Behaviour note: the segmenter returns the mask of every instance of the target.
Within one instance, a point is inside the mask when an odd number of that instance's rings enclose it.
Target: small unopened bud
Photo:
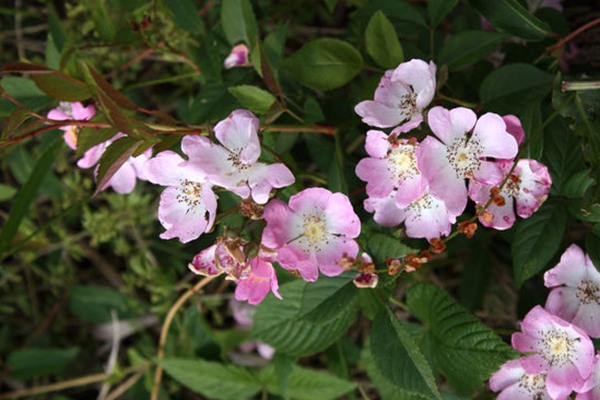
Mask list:
[[[402,264],[400,260],[396,259],[388,259],[387,262],[388,274],[393,276],[394,275],[398,274],[402,269]]]
[[[355,263],[355,259],[351,257],[349,257],[344,254],[344,256],[339,260],[338,260],[337,264],[345,270],[348,271],[352,269]]]
[[[357,288],[374,288],[377,286],[378,282],[378,275],[373,273],[363,273],[358,275],[353,279],[353,282]]]
[[[404,260],[405,264],[404,271],[408,273],[413,272],[419,268],[421,267],[422,262],[422,258],[416,255],[411,253],[406,256]]]
[[[477,224],[474,222],[466,221],[462,221],[464,222],[459,223],[457,228],[459,232],[465,234],[465,236],[469,239],[473,237],[477,229]]]
[[[439,238],[433,238],[429,241],[430,245],[429,251],[434,254],[440,254],[444,252],[446,248],[446,246],[444,242]]]

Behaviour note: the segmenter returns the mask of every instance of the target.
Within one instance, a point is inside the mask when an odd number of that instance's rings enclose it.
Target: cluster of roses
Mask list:
[[[297,271],[306,281],[316,281],[319,271],[328,276],[339,275],[345,269],[337,263],[345,256],[354,257],[358,252],[358,245],[353,239],[360,234],[360,222],[346,195],[319,188],[306,189],[291,197],[288,204],[276,199],[270,200],[271,190],[290,186],[295,180],[290,170],[282,163],[268,164],[260,162],[259,120],[248,110],[236,110],[213,128],[219,144],[204,136],[188,135],[182,139],[181,148],[187,159],[172,151],[164,151],[151,158],[151,151],[129,159],[106,184],[122,194],[133,190],[137,178],[167,187],[161,195],[157,217],[166,230],[159,236],[164,239],[178,238],[184,244],[213,229],[217,207],[217,197],[212,188],[216,186],[231,191],[243,199],[253,199],[240,203],[240,211],[251,217],[264,218],[267,224],[263,232],[260,246],[256,248],[240,237],[220,237],[215,244],[197,254],[190,265],[192,272],[209,276],[223,274],[237,283],[235,298],[258,304],[270,290],[279,298],[277,278],[271,262],[277,261],[283,268]],[[88,120],[96,113],[93,106],[84,107],[79,103],[61,103],[60,107],[49,112],[49,118],[55,120]],[[110,143],[119,138],[120,134],[88,150],[78,162],[78,166],[85,168],[94,166]],[[63,127],[65,140],[71,148],[76,148],[77,127]],[[266,204],[261,216],[256,214]]]
[[[521,332],[512,334],[512,345],[516,350],[529,354],[515,360],[508,361],[490,378],[490,386],[493,391],[501,391],[498,400],[528,400],[532,399],[553,400],[563,400],[568,398],[574,390],[577,394],[574,400],[600,400],[600,353],[594,355],[594,346],[590,338],[600,338],[600,274],[588,256],[576,245],[571,245],[562,256],[558,264],[544,274],[545,285],[551,289],[544,308],[538,305],[527,314],[521,324]]]
[[[218,200],[212,188],[219,187],[241,196],[240,211],[247,216],[266,220],[259,246],[238,237],[220,237],[215,244],[196,255],[189,268],[196,273],[207,275],[224,274],[237,283],[236,298],[258,304],[270,290],[279,297],[277,279],[271,263],[276,261],[285,269],[296,271],[305,281],[316,281],[320,272],[327,276],[335,276],[352,267],[360,271],[354,282],[361,287],[374,287],[378,281],[369,255],[358,256],[359,247],[356,241],[361,229],[360,221],[346,195],[321,188],[308,188],[292,196],[287,203],[271,197],[271,191],[294,184],[294,176],[283,163],[267,164],[260,162],[259,120],[248,110],[236,110],[213,128],[218,144],[205,136],[189,135],[182,138],[181,149],[186,158],[172,151],[164,151],[153,157],[150,150],[128,160],[106,185],[121,193],[131,192],[137,178],[167,187],[160,199],[158,218],[166,230],[160,237],[164,239],[178,238],[184,244],[211,230],[215,221]],[[515,166],[513,160],[525,135],[517,118],[488,113],[478,118],[470,109],[433,107],[427,114],[428,125],[437,138],[429,136],[419,142],[416,137],[398,138],[422,124],[424,111],[434,97],[436,87],[435,64],[412,59],[385,73],[375,93],[375,98],[356,105],[356,111],[367,124],[381,128],[395,127],[390,134],[375,130],[368,131],[365,148],[370,157],[361,160],[356,167],[357,176],[367,182],[364,209],[375,213],[375,221],[384,226],[395,226],[404,222],[408,237],[435,239],[450,233],[451,226],[467,205],[467,192],[483,211],[477,214],[483,225],[501,229],[508,229],[514,223],[513,198],[520,217],[529,217],[546,198],[551,181],[546,167],[533,160],[520,160]],[[53,120],[88,120],[96,113],[93,106],[84,107],[79,103],[63,103],[48,115]],[[88,150],[77,165],[86,168],[96,165],[108,145],[123,135],[118,135]],[[64,138],[70,147],[76,148],[77,127],[66,126]],[[470,180],[468,193],[464,179]]]
[[[431,108],[427,113],[427,124],[435,136],[427,136],[422,140],[404,135],[423,123],[424,109],[431,103],[436,89],[435,64],[416,59],[401,64],[394,70],[387,71],[382,78],[372,100],[363,101],[354,108],[367,125],[379,128],[394,128],[389,135],[379,130],[368,130],[365,147],[369,157],[361,160],[356,167],[358,177],[367,182],[366,190],[368,197],[363,205],[367,211],[373,212],[375,221],[384,226],[394,227],[404,222],[408,237],[433,239],[450,233],[451,227],[466,208],[468,196],[477,204],[479,221],[485,226],[497,229],[509,229],[515,221],[514,202],[519,216],[526,218],[532,215],[547,198],[551,180],[547,168],[536,160],[522,159],[515,164],[514,160],[525,135],[518,118],[511,115],[502,117],[493,113],[486,113],[478,118],[472,110],[460,107],[449,110],[439,106]]]

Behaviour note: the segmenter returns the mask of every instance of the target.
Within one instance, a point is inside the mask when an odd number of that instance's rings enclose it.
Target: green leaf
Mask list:
[[[503,41],[510,36],[504,33],[474,30],[475,31],[464,31],[450,37],[448,41],[442,48],[438,58],[438,65],[447,65],[450,71],[459,70],[478,61],[484,56],[493,51]]]
[[[86,5],[90,11],[97,31],[102,39],[107,42],[111,42],[115,39],[116,29],[114,22],[114,16],[111,16],[107,8],[107,3],[103,0],[91,0]]]
[[[144,142],[130,137],[122,137],[109,145],[100,158],[98,170],[96,178],[97,187],[94,195],[98,194],[112,177],[119,169],[135,152]]]
[[[78,285],[71,288],[69,294],[69,309],[74,315],[83,320],[96,324],[100,324],[112,321],[111,311],[115,311],[120,319],[124,319],[129,317],[133,317],[133,314],[127,311],[129,301],[128,297],[121,293],[106,287],[93,285]]]
[[[425,341],[429,347],[428,352],[432,355],[436,366],[444,375],[450,385],[460,393],[471,393],[482,387],[485,381],[505,362],[511,358],[515,353],[502,339],[489,328],[452,299],[449,294],[432,284],[418,284],[410,288],[407,294],[407,304],[412,313],[424,323]]]
[[[361,71],[363,60],[359,52],[349,43],[337,39],[321,38],[307,43],[291,56],[282,62],[282,67],[292,74],[299,82],[308,87],[318,90],[330,90],[338,88],[346,84]]]
[[[322,399],[324,400],[341,398],[345,394],[355,389],[357,385],[332,375],[327,372],[308,369],[294,366],[289,376],[289,395],[291,399],[306,400]],[[276,369],[274,365],[269,365],[260,371],[259,378],[262,384],[266,386],[267,390],[274,395],[281,395]]]
[[[4,184],[0,183],[0,201],[5,201],[13,197],[17,192],[17,191],[14,187]]]
[[[0,233],[0,255],[9,248],[13,238],[17,232],[23,218],[26,214],[31,204],[34,200],[41,185],[51,169],[52,164],[63,144],[61,139],[56,138],[53,142],[40,157],[35,166],[27,181],[20,189],[9,212],[8,218],[4,224]]]
[[[586,251],[593,263],[597,270],[600,266],[600,236],[594,233],[590,233],[586,235],[585,243],[585,247]]]
[[[9,354],[7,361],[8,366],[10,370],[10,376],[15,379],[28,379],[41,376],[60,373],[70,362],[74,360],[79,352],[78,348],[72,347],[67,349],[53,348],[29,348],[20,350],[16,350]]]
[[[524,39],[533,40],[540,40],[547,36],[550,29],[548,25],[534,16],[517,0],[496,0],[492,1],[486,0],[468,0],[469,4],[475,8],[480,13],[496,28],[513,34]]]
[[[516,224],[516,229],[512,245],[513,270],[516,284],[519,288],[524,281],[530,278],[543,269],[556,253],[560,246],[567,223],[566,211],[561,203],[552,199],[545,202],[540,209],[529,218],[524,220],[519,220]]]
[[[221,7],[221,24],[227,40],[231,46],[243,42],[252,47],[258,37],[258,29],[252,6],[249,0],[223,0]]]
[[[401,243],[399,239],[393,238],[389,236],[381,234],[372,234],[368,240],[368,245],[369,253],[377,262],[385,262],[387,259],[403,257],[412,252],[415,252],[415,250]]]
[[[83,156],[85,152],[94,146],[104,142],[110,139],[115,136],[118,132],[118,128],[109,128],[101,129],[90,127],[84,127],[80,129],[77,140],[76,158]]]
[[[481,307],[484,296],[487,290],[491,267],[491,249],[489,241],[482,241],[478,243],[474,243],[477,247],[471,251],[465,261],[461,276],[459,292],[461,302],[468,310],[473,311]]]
[[[194,2],[190,0],[178,0],[176,1],[166,1],[164,3],[173,15],[173,19],[178,27],[193,34],[198,34],[202,33],[204,27],[204,23],[199,14],[196,6]]]
[[[246,85],[237,86],[228,88],[228,90],[238,101],[242,107],[249,109],[258,114],[265,114],[276,100],[272,94],[255,86]]]
[[[432,370],[416,343],[408,332],[403,322],[399,321],[387,306],[378,315],[373,322],[370,341],[370,347],[376,370],[390,385],[408,394],[421,396],[427,399],[441,399]]]
[[[238,400],[242,398],[249,398],[258,393],[261,389],[261,385],[256,376],[250,371],[242,367],[214,362],[205,361],[200,359],[182,359],[172,358],[159,361],[159,363],[164,369],[167,374],[186,387],[197,393],[209,398],[227,400]]]
[[[427,3],[427,9],[429,17],[432,27],[437,27],[442,20],[454,9],[458,2],[458,0],[429,0]]]
[[[43,93],[35,84],[32,80],[20,77],[8,76],[0,79],[0,85],[4,91],[17,100],[26,107],[31,110],[36,111],[50,104],[52,100]],[[10,106],[6,108],[8,109],[10,114],[15,107],[12,103],[8,103]],[[0,110],[1,113],[5,110]]]
[[[573,175],[567,180],[561,193],[563,195],[570,198],[579,198],[583,197],[586,193],[592,186],[596,185],[596,181],[591,177],[592,169],[585,169],[578,172]]]
[[[560,118],[556,118],[546,129],[544,133],[544,148],[543,161],[548,166],[552,179],[552,190],[562,195],[566,190],[567,184],[573,175],[584,168],[583,155],[581,147],[580,140],[574,135],[564,119]]]
[[[538,101],[543,98],[551,92],[552,88],[553,76],[529,64],[515,63],[506,65],[490,73],[484,80],[481,85],[479,93],[481,101],[491,110],[502,114],[517,113],[522,110],[529,104],[534,101]]]
[[[3,139],[7,139],[13,136],[16,130],[24,124],[28,119],[32,118],[31,114],[27,111],[20,108],[18,108],[13,111],[5,122],[4,129],[0,137]]]
[[[366,51],[380,67],[387,69],[396,68],[404,59],[403,50],[395,30],[393,26],[382,11],[378,10],[371,18],[365,32]]]
[[[282,285],[280,293],[285,300],[281,301],[271,296],[267,297],[258,307],[255,315],[252,336],[277,348],[279,352],[295,356],[309,355],[323,350],[332,344],[343,334],[354,321],[358,306],[358,295],[350,277],[342,276],[334,278],[322,279],[309,284],[303,281],[297,281]]]

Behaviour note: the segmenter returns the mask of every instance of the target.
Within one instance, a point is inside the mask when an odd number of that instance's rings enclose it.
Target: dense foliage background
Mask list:
[[[43,399],[146,398],[158,390],[155,375],[159,363],[164,369],[159,398],[434,399],[494,398],[485,381],[506,361],[518,355],[507,343],[521,318],[548,295],[541,276],[571,243],[578,243],[600,267],[600,94],[597,83],[600,61],[600,10],[596,1],[568,0],[560,11],[535,1],[437,0],[300,0],[285,2],[262,0],[83,0],[63,2],[18,0],[0,9],[0,119],[0,221],[0,399],[20,396]],[[161,188],[140,180],[130,195],[98,190],[92,171],[76,168],[75,162],[87,149],[121,131],[127,136],[103,156],[97,178],[105,181],[126,158],[148,148],[177,150],[184,134],[209,134],[214,124],[239,107],[249,109],[261,118],[262,161],[284,161],[296,175],[296,184],[277,193],[282,201],[306,187],[319,186],[348,195],[362,223],[360,247],[371,255],[381,276],[377,289],[356,289],[349,273],[308,283],[277,267],[283,302],[270,295],[257,307],[252,328],[237,325],[231,306],[234,286],[228,280],[216,279],[176,309],[161,357],[158,340],[168,311],[199,279],[187,269],[194,255],[225,233],[243,234],[248,240],[259,240],[262,227],[237,213],[238,196],[220,192],[218,224],[213,232],[187,244],[158,238],[163,230],[155,216]],[[386,262],[430,247],[425,240],[407,238],[402,229],[381,228],[363,208],[364,183],[355,176],[355,165],[366,154],[362,146],[368,128],[354,112],[355,104],[371,97],[384,71],[415,58],[437,63],[437,92],[432,105],[469,107],[480,113],[516,114],[527,134],[519,155],[543,161],[549,168],[553,181],[549,197],[538,212],[503,232],[480,227],[472,239],[459,233],[446,243],[448,248],[414,273],[388,276]],[[63,143],[61,131],[43,119],[61,101],[82,101],[99,109],[90,126],[81,128],[76,154]],[[225,69],[222,64],[235,44],[249,45],[251,66]],[[272,360],[240,349],[242,342],[264,342],[277,349]],[[468,221],[477,212],[472,204],[458,221]]]

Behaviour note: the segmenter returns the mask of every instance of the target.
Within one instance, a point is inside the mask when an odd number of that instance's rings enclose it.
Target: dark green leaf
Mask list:
[[[379,262],[384,262],[388,259],[403,257],[410,253],[415,251],[402,243],[396,238],[381,234],[372,234],[368,240],[368,245],[369,253],[373,258]]]
[[[120,319],[125,319],[134,315],[126,311],[129,300],[128,297],[114,290],[105,287],[92,285],[78,285],[70,289],[69,296],[69,310],[76,316],[82,320],[97,324],[109,322],[112,320],[111,312],[115,311]]]
[[[212,399],[233,400],[238,400],[242,398],[249,398],[258,393],[261,389],[261,385],[256,376],[250,371],[244,368],[233,365],[227,365],[215,362],[210,362],[199,359],[173,359],[165,359],[159,362],[167,374],[186,387],[197,393]]]
[[[103,0],[92,0],[87,3],[87,7],[90,11],[97,31],[102,39],[107,42],[111,42],[115,39],[116,29],[114,22],[114,16],[111,16],[107,8],[107,3]]]
[[[95,194],[99,193],[105,186],[112,177],[127,160],[132,156],[139,146],[145,142],[128,137],[122,137],[109,145],[100,158],[98,170],[96,178],[97,187]]]
[[[331,90],[345,85],[355,76],[360,72],[363,64],[363,60],[360,54],[353,46],[346,42],[337,39],[323,38],[309,42],[282,63],[282,67],[288,71],[301,83],[311,88],[318,90]]]
[[[9,199],[13,197],[17,192],[17,190],[11,186],[4,184],[0,183],[0,201],[4,201]]]
[[[570,198],[580,198],[584,196],[588,190],[590,188],[596,184],[596,182],[591,176],[591,169],[585,169],[576,173],[569,178],[565,184],[561,193],[561,194]]]
[[[242,106],[258,114],[265,114],[276,100],[272,94],[255,86],[247,85],[239,85],[241,86],[230,87],[228,90],[238,101]]]
[[[455,71],[470,65],[478,61],[484,56],[493,51],[503,41],[510,36],[501,32],[478,31],[464,31],[450,37],[448,41],[442,48],[438,58],[438,64],[441,65],[447,64],[450,71]]]
[[[473,311],[481,307],[484,296],[487,290],[488,283],[491,267],[491,249],[488,241],[476,243],[477,247],[470,252],[465,262],[464,267],[461,273],[460,290],[459,288],[461,302],[468,310]]]
[[[533,40],[539,40],[544,38],[548,33],[550,29],[548,25],[534,16],[517,0],[496,0],[492,1],[486,0],[468,0],[470,4],[478,11],[496,28],[513,34],[524,39]]]
[[[54,141],[40,157],[35,166],[26,183],[20,189],[11,208],[7,219],[0,232],[0,255],[7,250],[17,232],[22,220],[35,198],[40,186],[48,174],[55,159],[59,151],[63,145],[61,140],[57,138]]]
[[[79,132],[77,142],[76,157],[78,158],[84,155],[85,152],[94,146],[104,142],[110,139],[115,136],[118,132],[118,128],[111,128],[101,129],[90,127],[82,127]]]
[[[31,114],[25,110],[18,108],[12,112],[8,118],[5,123],[4,129],[0,137],[4,139],[7,139],[13,136],[15,131],[29,119],[32,118]]]
[[[386,381],[386,383],[407,394],[421,396],[427,399],[441,399],[432,370],[416,343],[407,330],[403,322],[399,321],[387,306],[378,315],[373,322],[370,341],[370,347],[376,370]]]
[[[580,142],[572,132],[564,119],[560,118],[556,118],[546,129],[544,133],[544,148],[543,161],[548,166],[552,179],[552,190],[560,194],[564,192],[568,181],[576,172],[584,169],[583,156]]]
[[[345,394],[355,389],[356,385],[354,383],[346,381],[332,375],[327,372],[308,369],[295,366],[291,370],[289,377],[289,395],[291,399],[303,400],[328,399],[339,399]],[[276,395],[281,395],[276,369],[274,365],[270,365],[260,371],[259,378],[262,384],[264,384],[269,392]]]
[[[20,350],[16,350],[9,354],[7,362],[10,370],[10,376],[15,379],[28,379],[41,376],[60,373],[70,362],[74,360],[80,349],[73,347],[68,349],[52,348],[29,348]]]
[[[52,100],[43,93],[35,84],[32,80],[25,78],[8,76],[0,79],[0,84],[3,90],[11,96],[19,101],[23,105],[31,110],[36,111],[50,104]],[[10,114],[16,107],[9,102],[9,107],[6,109],[10,111],[6,115]],[[4,112],[6,110],[0,110],[0,113]]]
[[[379,66],[386,69],[392,69],[399,65],[404,59],[402,47],[394,28],[383,12],[377,11],[371,18],[365,32],[366,49],[368,53]]]
[[[516,223],[516,229],[512,245],[512,253],[515,282],[520,287],[524,281],[530,278],[543,269],[556,253],[560,246],[566,226],[566,211],[559,201],[548,200],[541,208],[528,219],[520,220]]]
[[[427,9],[429,17],[430,22],[433,27],[437,27],[442,20],[454,9],[458,2],[458,0],[429,0],[427,3]]]
[[[485,103],[486,107],[491,110],[503,114],[518,113],[524,109],[527,105],[534,101],[538,101],[543,98],[551,92],[553,76],[529,64],[516,63],[506,65],[494,71],[487,76],[482,83],[479,92],[481,101]]]
[[[586,251],[596,268],[596,269],[600,269],[600,236],[594,233],[589,233],[586,237],[585,243],[585,247]]]
[[[500,337],[451,298],[448,293],[432,284],[417,284],[411,288],[407,294],[407,304],[412,313],[425,324],[426,343],[431,346],[430,351],[437,367],[443,373],[450,385],[460,393],[470,393],[482,387],[485,381],[505,362],[511,358],[515,353]]]
[[[358,297],[354,286],[349,277],[337,277],[335,278],[321,279],[316,282],[308,284],[302,281],[296,281],[281,286],[281,295],[286,300],[282,301],[271,296],[267,297],[259,306],[255,315],[252,336],[275,347],[279,351],[290,355],[301,356],[315,353],[326,348],[335,342],[347,329],[354,320],[358,306]]]
[[[258,36],[258,29],[252,6],[249,0],[223,0],[221,7],[221,24],[227,40],[231,46],[235,45],[241,42],[245,43],[249,46],[253,46]]]
[[[175,1],[168,1],[164,2],[173,15],[175,23],[181,28],[193,34],[197,34],[202,33],[204,27],[204,23],[200,17],[195,3],[191,0],[179,0]]]

